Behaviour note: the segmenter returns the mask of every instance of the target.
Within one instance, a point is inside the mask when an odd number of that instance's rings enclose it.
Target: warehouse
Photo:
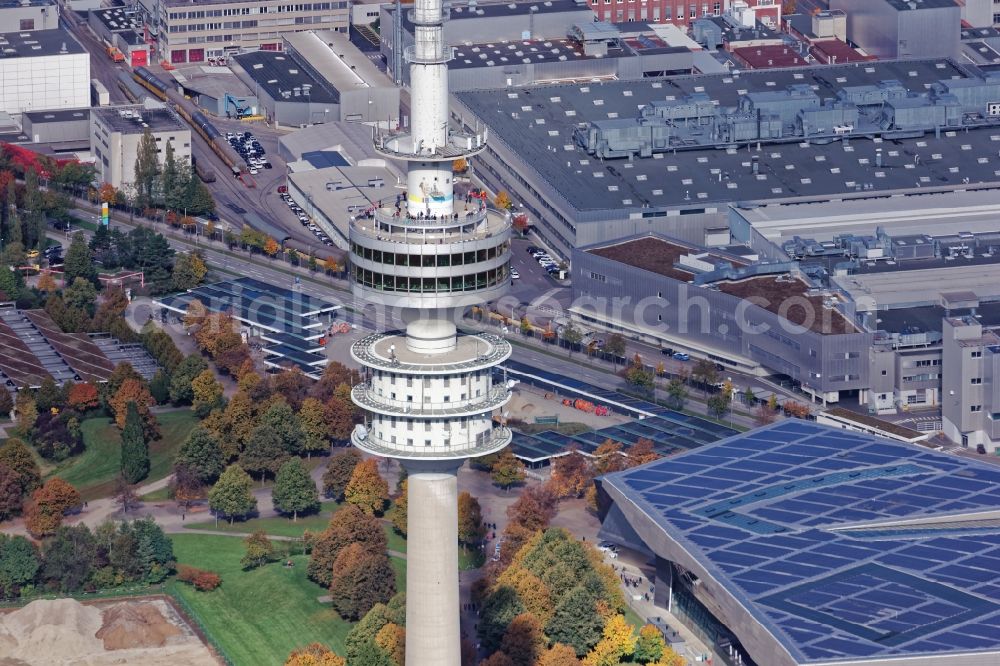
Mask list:
[[[56,29],[28,32],[0,33],[0,106],[0,110],[16,118],[28,111],[86,108],[90,106],[90,68],[89,55],[80,43],[66,30]]]
[[[171,144],[178,164],[190,164],[191,154],[191,131],[188,125],[182,122],[172,109],[148,100],[146,105],[130,105],[94,108],[91,112],[91,148],[96,160],[98,178],[100,182],[109,183],[119,190],[133,182],[135,170],[135,164],[139,143],[146,131],[150,132],[157,144],[157,156],[162,165],[167,142]]]

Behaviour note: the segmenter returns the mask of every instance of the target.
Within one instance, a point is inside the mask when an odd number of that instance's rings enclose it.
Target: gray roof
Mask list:
[[[12,32],[0,34],[0,58],[34,57],[56,55],[63,53],[80,54],[86,52],[82,45],[65,29],[57,29],[26,32]]]
[[[601,479],[617,505],[608,516],[613,523],[625,522],[663,557],[679,558],[700,579],[704,595],[717,598],[724,609],[739,608],[729,627],[761,665],[781,647],[799,664],[937,657],[947,664],[949,655],[981,654],[982,663],[994,663],[1000,655],[1000,587],[995,584],[1000,555],[1000,527],[980,514],[1000,509],[1000,468],[977,460],[946,455],[925,448],[792,419]]]
[[[738,75],[686,75],[662,80],[567,84],[511,90],[458,92],[455,96],[491,128],[491,141],[504,143],[546,182],[579,210],[638,208],[690,208],[712,204],[780,199],[825,198],[839,194],[869,191],[904,190],[971,183],[1000,181],[1000,128],[874,142],[867,139],[827,144],[793,142],[743,145],[726,150],[710,149],[658,153],[649,158],[600,160],[587,154],[573,139],[577,128],[592,121],[636,118],[641,107],[655,101],[702,93],[720,106],[735,107],[742,93],[780,91],[791,85],[808,85],[821,100],[833,100],[840,89],[850,86],[873,86],[882,81],[897,80],[911,91],[925,91],[927,86],[941,79],[966,77],[952,61],[940,60],[886,61],[838,66],[744,72]],[[876,148],[883,149],[883,169],[874,168]],[[760,176],[751,172],[751,157],[760,160]]]
[[[237,62],[275,101],[329,103],[339,103],[339,93],[325,82],[309,74],[300,63],[288,54],[275,52],[257,51],[235,56]],[[307,97],[301,92],[307,89],[309,93]],[[300,95],[294,94],[297,88]]]
[[[93,10],[90,13],[96,17],[110,32],[133,31],[141,29],[143,24],[137,13],[133,12],[126,13],[125,7],[112,7],[107,9]]]
[[[34,125],[49,123],[59,123],[75,121],[89,121],[91,110],[90,108],[82,108],[80,109],[65,109],[46,111],[39,111],[27,112],[23,115]]]
[[[572,11],[589,11],[588,5],[579,3],[574,0],[538,0],[529,2],[473,2],[450,5],[450,20],[454,20],[525,15],[530,13],[533,6],[536,14],[553,13]],[[403,24],[408,31],[412,32],[413,24],[410,18],[411,6],[404,6],[403,11],[404,19]],[[395,12],[394,6],[390,4],[386,9],[391,13]]]
[[[449,64],[449,68],[454,70],[484,67],[501,67],[564,61],[604,59],[668,53],[687,53],[688,49],[680,47],[645,48],[638,52],[629,45],[623,42],[619,45],[609,45],[606,55],[599,56],[585,55],[582,44],[570,39],[552,39],[550,40],[520,40],[512,42],[485,43],[455,46],[454,51],[454,59]]]
[[[883,0],[889,5],[898,11],[912,11],[924,9],[931,9],[955,7],[959,5],[953,0]]]
[[[124,106],[96,107],[91,109],[92,116],[114,131],[124,134],[142,134],[147,127],[153,132],[190,130],[186,124],[182,123],[173,111],[165,107],[152,108],[142,105],[122,105]]]

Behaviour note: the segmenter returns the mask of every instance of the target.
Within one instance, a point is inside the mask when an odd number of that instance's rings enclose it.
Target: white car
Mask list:
[[[258,174],[258,170],[254,167],[250,167],[249,172],[252,175],[256,175]]]
[[[511,268],[510,273],[511,279],[518,279],[521,277],[519,273],[516,269]]]

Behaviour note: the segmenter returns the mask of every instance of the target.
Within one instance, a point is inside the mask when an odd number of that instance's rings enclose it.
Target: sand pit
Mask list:
[[[217,666],[217,660],[170,605],[161,599],[120,601],[100,604],[84,604],[72,599],[37,600],[22,608],[0,616],[0,666],[52,666],[56,665],[81,666],[108,666],[112,664],[142,664],[146,666]]]

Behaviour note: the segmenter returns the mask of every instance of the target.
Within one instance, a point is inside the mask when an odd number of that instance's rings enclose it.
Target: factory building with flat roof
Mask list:
[[[1000,80],[945,59],[856,63],[819,68],[767,70],[634,81],[593,82],[455,93],[453,113],[471,128],[485,123],[495,141],[473,163],[477,173],[492,190],[508,190],[517,208],[528,213],[538,235],[557,254],[568,258],[573,248],[652,231],[686,239],[729,222],[731,211],[779,210],[790,204],[840,205],[841,201],[860,200],[857,211],[888,196],[994,189],[1000,181],[1000,107],[989,102],[1000,94]],[[895,202],[902,210],[934,206],[934,196]]]

